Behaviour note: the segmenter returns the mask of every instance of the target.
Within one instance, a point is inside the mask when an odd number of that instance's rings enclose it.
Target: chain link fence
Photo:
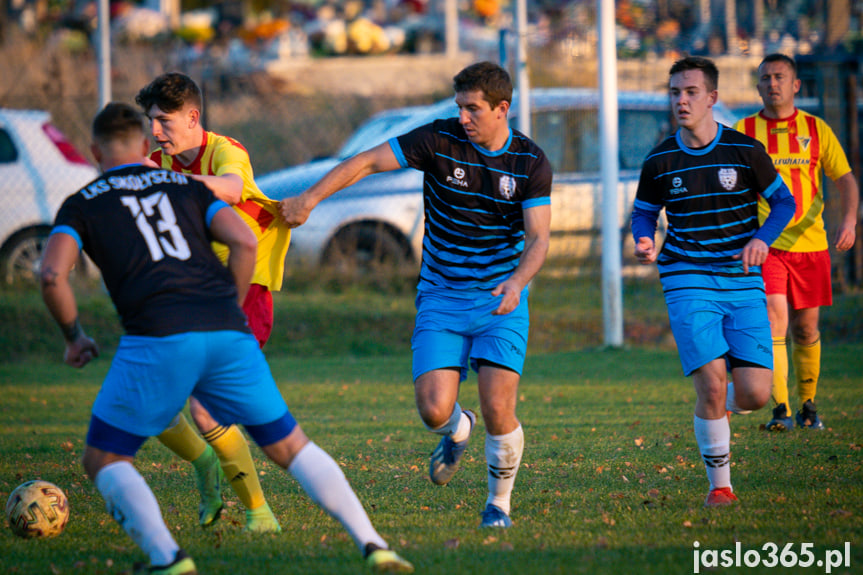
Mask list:
[[[426,105],[452,96],[448,78],[415,92],[373,86],[373,95],[350,94],[351,84],[372,79],[377,66],[403,66],[388,76],[410,77],[429,78],[438,73],[420,59],[392,57],[339,62],[341,72],[333,75],[330,85],[313,84],[307,67],[317,67],[316,82],[323,76],[328,62],[311,60],[290,74],[271,74],[260,70],[243,73],[214,66],[204,57],[190,59],[184,47],[171,43],[163,45],[125,45],[116,47],[113,57],[112,83],[113,99],[132,102],[137,91],[154,77],[167,70],[182,70],[200,82],[205,94],[205,127],[237,139],[248,149],[257,177],[333,155],[368,118],[383,110]],[[90,47],[72,50],[56,38],[42,42],[10,36],[0,50],[0,108],[44,110],[68,142],[54,138],[40,125],[42,147],[27,147],[10,135],[4,143],[0,124],[0,147],[7,146],[5,159],[0,156],[0,171],[17,161],[27,167],[17,172],[1,171],[7,208],[0,218],[4,282],[11,283],[15,272],[31,279],[38,263],[38,248],[62,198],[82,184],[81,174],[94,175],[74,157],[72,147],[89,161],[89,124],[98,107],[98,64]],[[560,273],[590,273],[599,270],[601,257],[598,117],[596,104],[589,106],[552,106],[533,115],[532,135],[552,159],[556,174],[553,225],[552,265]],[[620,133],[621,165],[620,233],[627,273],[645,273],[633,264],[627,223],[642,158],[673,127],[669,112],[661,97],[652,104],[630,104],[631,110],[621,108]],[[596,86],[596,61],[568,57],[549,62],[548,54],[533,54],[530,62],[533,86]],[[666,81],[669,61],[621,61],[619,89],[661,94]],[[726,102],[741,104],[756,97],[752,72],[758,61],[721,59],[721,96]],[[419,245],[413,238],[386,239],[382,234],[394,233],[392,227],[379,223],[378,234],[356,253],[372,261],[405,262],[374,252],[384,246],[398,246],[407,254]],[[9,257],[22,233],[30,240],[26,256],[11,264]],[[345,245],[322,246],[321,252],[341,253]],[[369,221],[354,237],[369,237]],[[468,59],[450,63],[454,74]],[[357,71],[346,76],[346,66]],[[31,206],[19,211],[16,204]],[[50,158],[54,163],[36,162]],[[22,183],[24,176],[34,180]]]

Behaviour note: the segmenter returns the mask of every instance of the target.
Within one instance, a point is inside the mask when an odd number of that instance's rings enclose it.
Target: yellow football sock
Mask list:
[[[172,423],[172,426],[164,430],[158,437],[159,441],[185,461],[192,462],[199,458],[205,451],[207,444],[189,424],[185,416],[181,412]]]
[[[814,401],[818,382],[820,376],[821,354],[821,342],[819,337],[814,343],[806,345],[792,344],[792,360],[798,385],[798,394],[800,399],[801,405],[808,400]]]
[[[217,453],[224,472],[231,486],[247,510],[254,510],[266,503],[265,499],[251,454],[249,445],[240,429],[235,424],[227,427],[220,425],[203,435]]]
[[[791,410],[789,403],[788,378],[788,359],[786,337],[772,337],[773,353],[773,359],[774,363],[773,370],[772,398],[777,406],[781,403],[784,403],[790,416]]]

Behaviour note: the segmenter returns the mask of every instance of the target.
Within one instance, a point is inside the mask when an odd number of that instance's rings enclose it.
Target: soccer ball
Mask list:
[[[62,533],[70,517],[70,512],[68,500],[62,489],[50,482],[39,480],[32,480],[19,485],[10,495],[6,504],[5,510],[8,523],[12,531],[17,535],[23,538],[47,538],[54,537]]]

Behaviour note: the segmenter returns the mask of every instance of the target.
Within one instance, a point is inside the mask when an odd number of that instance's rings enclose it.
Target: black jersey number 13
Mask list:
[[[138,228],[145,240],[152,257],[153,261],[161,261],[166,255],[181,260],[187,260],[191,255],[189,245],[177,223],[175,213],[168,197],[164,192],[158,192],[140,199],[135,196],[124,196],[120,198],[122,203],[129,208]],[[154,222],[155,228],[151,225],[148,219],[158,213],[158,219]]]

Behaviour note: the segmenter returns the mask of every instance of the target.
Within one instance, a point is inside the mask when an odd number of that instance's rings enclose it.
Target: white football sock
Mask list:
[[[730,474],[730,428],[727,417],[724,416],[718,419],[709,420],[700,418],[696,415],[694,419],[694,430],[697,443],[704,462],[711,490],[718,488],[731,487]]]
[[[510,513],[511,495],[522,456],[524,445],[524,436],[523,429],[520,424],[515,430],[507,434],[494,436],[487,433],[485,444],[485,451],[488,473],[489,496],[486,504],[494,504],[508,515]]]
[[[94,480],[95,486],[105,500],[108,512],[120,525],[138,546],[148,555],[151,565],[167,565],[173,562],[179,547],[164,522],[158,503],[149,486],[132,464],[126,461],[119,461],[103,467],[97,474]]]
[[[295,457],[288,469],[289,473],[297,480],[311,499],[343,525],[363,553],[368,543],[373,543],[379,547],[386,549],[388,545],[373,527],[363,507],[338,464],[321,448],[310,441]]]

